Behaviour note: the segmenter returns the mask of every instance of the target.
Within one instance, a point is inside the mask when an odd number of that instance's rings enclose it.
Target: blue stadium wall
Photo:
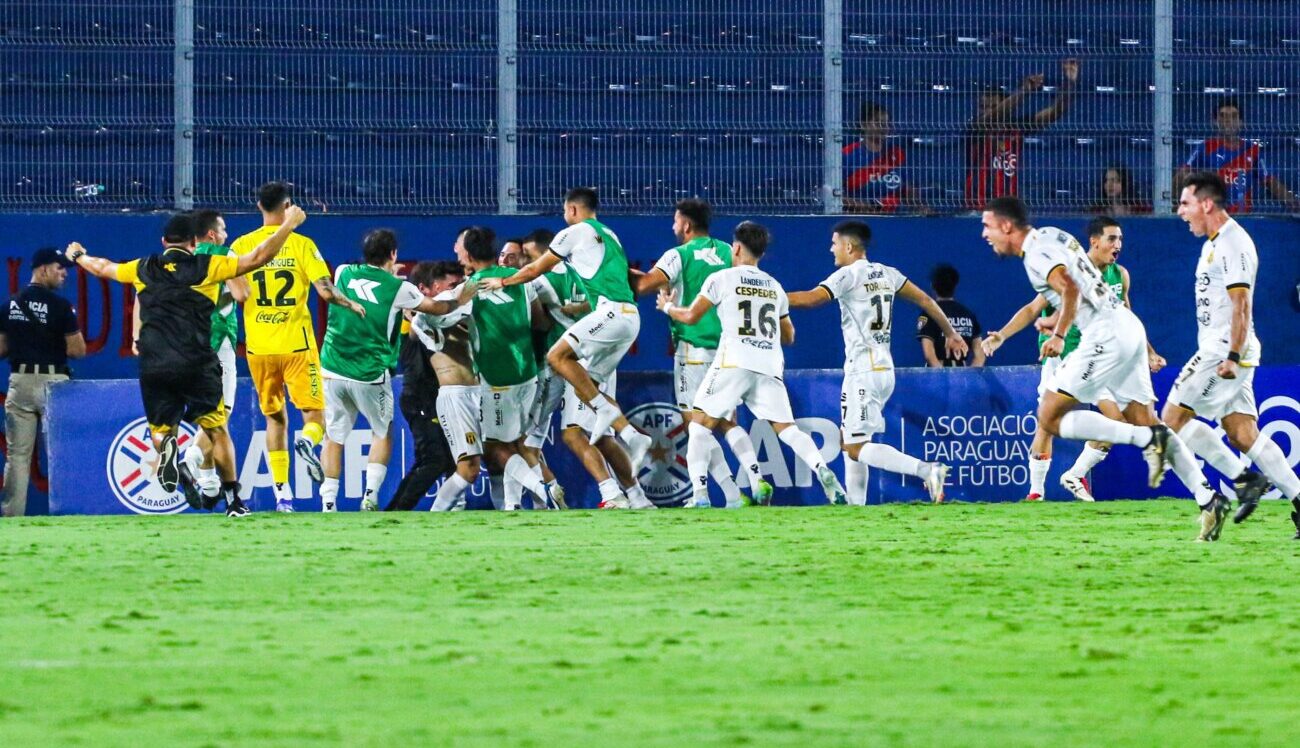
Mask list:
[[[985,329],[1000,325],[1032,295],[1019,261],[997,259],[980,237],[979,220],[968,218],[868,218],[875,233],[870,258],[896,266],[924,288],[931,268],[942,261],[954,264],[963,275],[957,297],[976,312]],[[1200,244],[1176,218],[1123,220],[1126,237],[1122,261],[1133,277],[1134,307],[1146,324],[1152,344],[1176,366],[1195,350],[1193,275]],[[158,250],[162,218],[155,215],[0,215],[10,290],[29,280],[28,258],[35,247],[80,241],[94,254],[124,261]],[[1260,253],[1259,283],[1255,294],[1256,324],[1267,364],[1300,363],[1297,285],[1300,281],[1300,222],[1284,219],[1245,219]],[[538,227],[563,228],[557,216],[431,217],[337,217],[314,215],[303,231],[314,239],[331,265],[355,260],[361,236],[372,227],[391,226],[400,234],[402,260],[450,258],[455,230],[470,223],[489,223],[502,238]],[[92,354],[74,365],[77,378],[131,378],[137,373],[122,323],[127,309],[123,287],[86,277],[70,278],[64,292],[79,305]],[[812,288],[833,270],[829,250],[829,230],[837,219],[830,217],[765,217],[776,239],[764,266],[790,290]],[[793,317],[799,332],[797,344],[787,352],[790,368],[841,368],[842,350],[836,307],[830,305]],[[610,223],[626,245],[630,261],[647,269],[673,241],[669,215],[612,217]],[[670,367],[667,325],[653,310],[652,299],[643,299],[644,320],[640,341],[622,367],[631,370],[658,370]],[[893,324],[895,357],[899,366],[924,365],[914,337],[916,309],[900,303]],[[1001,365],[1033,363],[1036,343],[1025,333],[1008,344],[994,360]],[[228,220],[232,238],[257,226],[255,215],[231,215]],[[1040,225],[1054,224],[1081,235],[1086,218],[1038,219]],[[739,218],[725,216],[715,221],[715,235],[726,237]],[[323,308],[317,308],[317,331],[323,332]]]

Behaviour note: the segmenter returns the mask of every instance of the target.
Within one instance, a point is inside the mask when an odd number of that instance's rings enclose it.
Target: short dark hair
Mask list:
[[[733,234],[734,240],[742,244],[749,253],[757,259],[762,257],[765,253],[771,237],[769,231],[762,225],[752,221],[744,221],[735,227]]]
[[[420,285],[429,286],[440,279],[449,276],[464,276],[464,269],[457,261],[426,261],[418,262],[408,276],[408,281],[418,286]]]
[[[217,221],[223,217],[220,211],[212,209],[200,209],[191,212],[191,219],[195,238],[200,238],[205,236],[210,232],[216,229]]]
[[[515,237],[503,239],[501,245],[502,249],[504,249],[505,245],[512,243],[517,244],[522,248],[523,243],[525,239]]]
[[[1225,108],[1235,108],[1242,119],[1245,117],[1245,112],[1239,100],[1233,97],[1223,97],[1215,101],[1214,114],[1216,117],[1220,111]]]
[[[1192,187],[1194,193],[1198,199],[1212,199],[1218,209],[1226,209],[1228,204],[1227,188],[1222,178],[1216,173],[1205,171],[1198,171],[1190,174],[1184,179],[1182,184],[1183,188]]]
[[[833,232],[838,234],[842,237],[850,237],[865,251],[869,244],[872,236],[871,228],[864,222],[856,220],[846,220],[836,224],[833,228]]]
[[[396,235],[391,229],[381,228],[367,232],[362,241],[362,254],[364,262],[369,265],[382,266],[397,252],[398,244]]]
[[[887,107],[879,102],[869,100],[862,102],[860,108],[859,121],[865,121],[869,119],[874,119],[880,116],[889,114]]]
[[[463,245],[469,257],[478,262],[496,262],[498,253],[495,249],[495,233],[491,228],[482,226],[472,226],[464,230]]]
[[[708,232],[710,225],[713,211],[711,205],[705,200],[698,198],[687,198],[677,202],[675,207],[676,211],[682,214],[690,223],[693,229],[700,232]]]
[[[930,278],[931,285],[936,294],[941,297],[951,298],[954,294],[959,282],[960,276],[958,271],[953,265],[944,263],[936,266],[932,271]]]
[[[1110,216],[1098,216],[1089,221],[1087,228],[1087,235],[1090,239],[1101,236],[1105,233],[1106,229],[1110,227],[1120,227],[1120,223]]]
[[[545,228],[539,228],[530,232],[522,238],[521,244],[534,243],[545,248],[549,247],[555,236],[555,232]]]
[[[593,212],[599,209],[599,201],[597,193],[595,189],[588,187],[575,187],[568,190],[564,197],[564,203],[576,203]]]
[[[261,209],[269,212],[283,209],[292,196],[292,188],[289,183],[281,181],[269,181],[262,185],[258,191],[257,204]]]
[[[194,241],[195,237],[194,223],[192,214],[188,212],[180,212],[169,217],[163,228],[163,240],[169,244],[175,244],[184,245]]]
[[[1027,228],[1029,224],[1029,211],[1024,201],[1017,197],[1011,196],[992,198],[986,205],[984,210],[990,212],[999,217],[1010,221],[1018,228]]]

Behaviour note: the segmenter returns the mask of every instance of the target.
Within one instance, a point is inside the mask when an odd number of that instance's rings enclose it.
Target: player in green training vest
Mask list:
[[[528,284],[489,288],[489,279],[507,279],[517,274],[517,270],[500,266],[492,230],[481,227],[471,227],[464,234],[458,249],[458,260],[471,272],[470,281],[481,287],[471,306],[471,349],[481,380],[481,431],[489,473],[502,475],[504,479],[504,510],[520,510],[524,488],[535,496],[534,508],[558,508],[550,487],[543,482],[540,467],[536,471],[521,454],[536,392],[537,365],[532,346],[533,319],[542,313],[534,285]]]
[[[320,358],[325,389],[326,440],[321,454],[325,478],[321,487],[322,504],[327,512],[336,506],[343,447],[359,413],[367,418],[373,434],[366,471],[361,509],[368,512],[378,510],[378,491],[385,479],[391,452],[391,428],[394,406],[389,370],[396,361],[403,309],[444,315],[468,300],[475,289],[469,284],[458,299],[443,302],[425,297],[416,286],[394,275],[398,246],[395,234],[386,228],[369,232],[362,241],[363,262],[338,267],[334,284],[343,295],[359,304],[365,313],[361,315],[332,305]],[[292,511],[292,501],[277,500],[277,511]]]
[[[637,295],[654,293],[663,288],[671,288],[676,298],[688,302],[698,296],[709,276],[732,266],[730,243],[709,236],[712,213],[711,205],[702,199],[690,198],[677,202],[673,222],[673,232],[680,245],[664,253],[651,270],[637,278]],[[695,325],[686,325],[672,320],[671,330],[674,347],[674,379],[677,403],[685,423],[700,420],[702,414],[692,407],[696,394],[715,357],[722,329],[716,311],[711,308]],[[762,476],[754,448],[747,431],[732,420],[722,419],[719,428],[737,456],[753,490],[755,503],[765,504],[771,499],[772,487]],[[728,507],[739,507],[748,499],[742,495],[719,446],[710,453],[709,473],[722,489]]]
[[[621,450],[612,440],[601,448],[611,426],[624,442],[633,477],[637,475],[654,440],[633,426],[624,416],[614,397],[613,387],[600,387],[612,379],[620,362],[635,341],[640,329],[640,317],[628,279],[628,265],[624,249],[617,236],[596,218],[599,201],[595,190],[584,187],[570,189],[564,197],[564,218],[568,227],[555,236],[548,253],[523,267],[516,275],[499,279],[485,279],[484,288],[490,291],[534,281],[564,261],[580,275],[594,306],[593,311],[573,324],[548,353],[548,363],[571,387],[576,399],[585,406],[584,422],[575,426],[587,431],[589,443],[602,449]],[[654,508],[635,480],[622,491],[609,479],[600,484],[602,505],[618,506],[624,491],[632,508]]]
[[[1088,223],[1089,247],[1087,257],[1102,273],[1102,277],[1113,293],[1131,309],[1128,272],[1116,262],[1122,249],[1123,239],[1122,229],[1114,219],[1102,215]],[[1037,316],[1035,325],[1040,332],[1039,347],[1048,337],[1056,322],[1056,312],[1041,295],[1022,308],[1002,330],[992,335],[997,339],[986,343],[985,350],[988,355]],[[1087,475],[1109,452],[1110,444],[1089,441],[1073,465],[1061,477],[1060,484],[1076,498],[1083,501],[1093,501]],[[1034,436],[1029,462],[1030,486],[1026,501],[1039,501],[1043,499],[1052,456],[1052,437],[1039,427]],[[1039,397],[1049,388],[1058,364],[1078,346],[1079,330],[1073,326],[1067,334],[1062,356],[1044,359],[1039,389]],[[1124,421],[1119,405],[1109,398],[1097,403],[1098,410],[1113,420]],[[1149,365],[1153,373],[1164,367],[1166,361],[1148,344]]]

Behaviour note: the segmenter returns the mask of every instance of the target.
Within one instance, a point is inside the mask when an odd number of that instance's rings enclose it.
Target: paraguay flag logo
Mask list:
[[[653,442],[638,478],[648,498],[658,506],[677,506],[691,494],[691,486],[686,462],[687,426],[675,404],[658,402],[638,406],[630,410],[626,415],[630,423],[652,438]]]
[[[116,435],[108,452],[106,464],[106,476],[115,496],[127,508],[136,514],[176,514],[188,507],[180,491],[169,493],[164,491],[156,479],[158,455],[152,444],[150,431],[146,418],[139,418],[125,427]],[[195,431],[189,424],[180,424],[177,435],[178,448],[182,453],[195,437]]]

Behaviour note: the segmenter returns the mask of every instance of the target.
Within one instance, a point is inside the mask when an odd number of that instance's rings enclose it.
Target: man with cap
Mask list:
[[[46,384],[69,379],[68,357],[79,358],[86,354],[86,344],[77,322],[76,313],[71,303],[57,292],[64,284],[71,263],[54,247],[37,249],[32,258],[32,276],[29,285],[10,300],[6,312],[0,316],[0,357],[9,357],[11,373],[5,404],[5,417],[8,452],[4,472],[3,502],[0,510],[5,517],[25,515],[31,462],[39,425],[46,408]]]

